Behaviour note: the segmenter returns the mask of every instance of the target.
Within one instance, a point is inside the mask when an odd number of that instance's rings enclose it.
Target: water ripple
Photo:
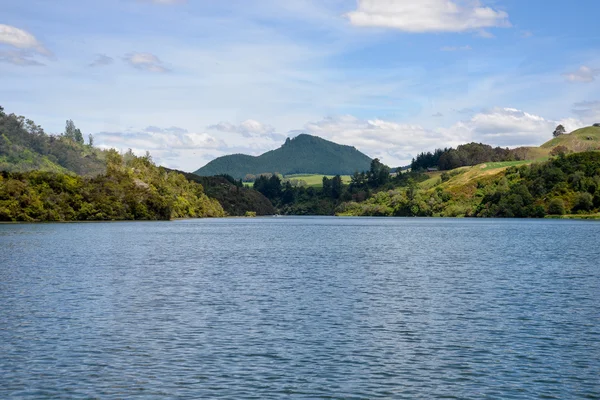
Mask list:
[[[368,399],[372,398],[523,399],[600,398],[600,223],[574,221],[450,220],[423,219],[261,218],[139,223],[0,225],[0,398],[23,399],[56,398],[127,398]]]

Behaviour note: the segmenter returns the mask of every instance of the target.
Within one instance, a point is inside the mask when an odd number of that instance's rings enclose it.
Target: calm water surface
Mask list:
[[[374,398],[547,398],[600,398],[600,223],[575,221],[298,218],[261,218],[139,223],[0,225],[0,399],[83,398],[232,398],[363,399]]]

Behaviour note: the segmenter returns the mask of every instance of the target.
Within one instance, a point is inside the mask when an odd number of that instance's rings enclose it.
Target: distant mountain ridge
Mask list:
[[[248,174],[257,175],[263,173],[280,173],[284,175],[301,174],[350,175],[357,171],[369,170],[372,159],[352,146],[341,145],[318,137],[306,134],[301,134],[294,138],[288,138],[280,148],[267,152],[259,156],[253,156],[242,154],[236,154],[220,157],[210,162],[193,173],[202,176],[211,176],[223,174],[228,174],[237,179],[242,179]]]

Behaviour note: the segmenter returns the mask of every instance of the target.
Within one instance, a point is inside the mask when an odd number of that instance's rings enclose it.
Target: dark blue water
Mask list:
[[[203,220],[143,223],[0,225],[0,398],[144,398],[363,399],[372,398],[547,398],[600,398],[600,223],[568,221],[294,218]]]

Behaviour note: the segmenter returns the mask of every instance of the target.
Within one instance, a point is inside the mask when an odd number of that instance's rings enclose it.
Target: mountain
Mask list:
[[[220,157],[194,172],[198,176],[211,176],[225,174],[230,175],[237,179],[242,179],[248,174],[257,175],[263,173],[280,173],[284,175],[301,174],[350,175],[357,171],[364,171],[370,169],[371,158],[350,146],[340,145],[315,136],[302,134],[292,139],[288,138],[280,148],[268,152],[256,157],[242,154],[237,154]]]

